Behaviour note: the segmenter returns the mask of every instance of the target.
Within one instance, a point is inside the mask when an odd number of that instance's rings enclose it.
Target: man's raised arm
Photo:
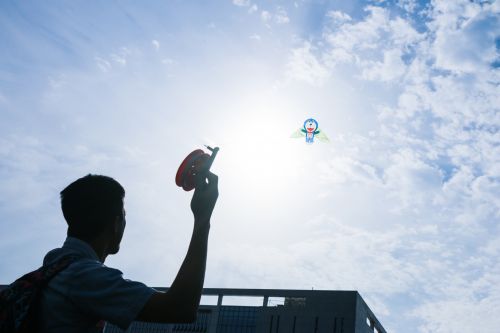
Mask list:
[[[152,295],[135,320],[142,321],[168,323],[193,322],[196,318],[203,287],[206,266],[207,254],[208,238],[210,226],[210,219],[218,197],[218,177],[214,174],[208,171],[205,176],[198,176],[196,187],[191,202],[191,207],[194,217],[194,227],[189,247],[185,258],[173,283],[167,292],[158,292]]]

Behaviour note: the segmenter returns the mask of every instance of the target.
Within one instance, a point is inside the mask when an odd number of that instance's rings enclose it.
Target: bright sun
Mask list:
[[[232,122],[232,128],[217,143],[221,148],[221,153],[217,158],[217,170],[224,175],[224,183],[228,186],[241,189],[236,193],[248,193],[252,200],[264,203],[277,198],[285,199],[291,195],[296,195],[300,190],[297,186],[301,178],[307,177],[307,151],[312,148],[304,143],[304,139],[290,139],[291,134],[300,127],[303,120],[288,119],[284,116],[280,117],[274,113],[260,114],[254,112],[245,116],[241,116]]]

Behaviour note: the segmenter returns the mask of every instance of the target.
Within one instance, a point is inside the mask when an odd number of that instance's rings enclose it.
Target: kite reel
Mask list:
[[[179,167],[175,179],[176,185],[183,188],[186,191],[190,191],[195,188],[196,180],[196,176],[201,173],[206,172],[209,170],[219,150],[218,146],[214,148],[207,146],[205,147],[212,152],[211,156],[203,151],[204,150],[199,149],[195,150],[188,155],[183,161]]]

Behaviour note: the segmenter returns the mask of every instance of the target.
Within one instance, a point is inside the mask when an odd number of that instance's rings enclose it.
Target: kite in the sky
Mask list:
[[[311,144],[314,142],[314,138],[316,138],[323,142],[329,142],[329,140],[325,133],[319,129],[317,121],[312,118],[308,118],[304,123],[302,128],[294,132],[291,136],[293,138],[306,137],[306,143]]]

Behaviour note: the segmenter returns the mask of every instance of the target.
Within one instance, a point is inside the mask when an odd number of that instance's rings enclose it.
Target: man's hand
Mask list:
[[[191,209],[194,215],[195,219],[195,223],[200,222],[208,223],[212,214],[216,202],[218,197],[218,176],[209,171],[205,173],[201,173],[197,175],[196,182],[195,190],[191,202]]]

